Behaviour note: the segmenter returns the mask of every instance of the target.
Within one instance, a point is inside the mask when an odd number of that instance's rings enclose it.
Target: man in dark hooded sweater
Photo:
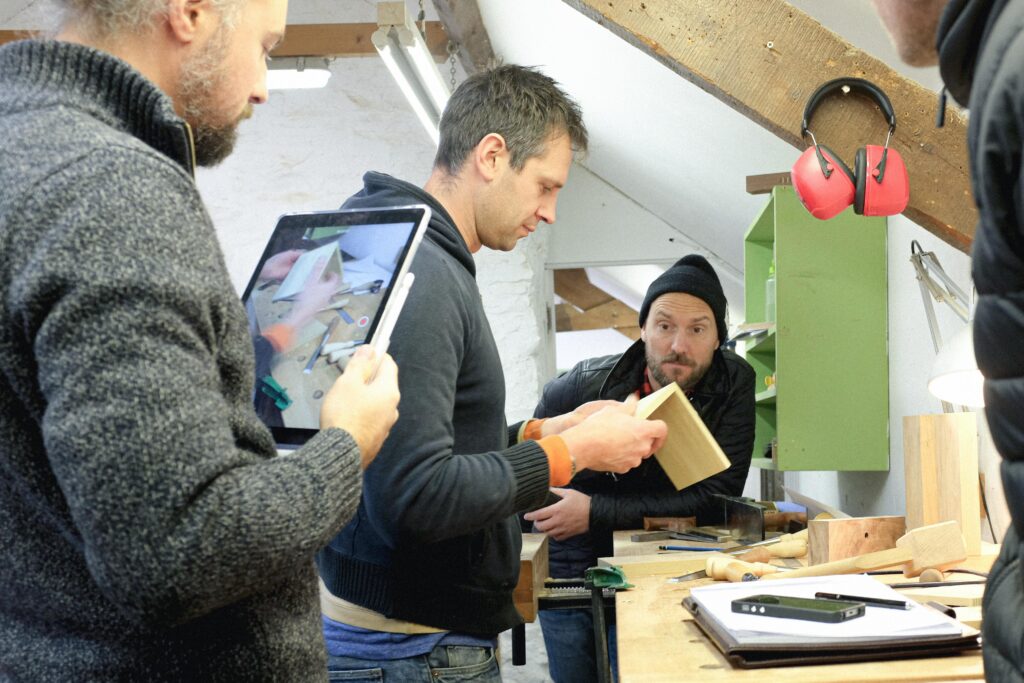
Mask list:
[[[323,582],[322,605],[331,670],[407,681],[459,675],[459,680],[501,680],[493,654],[496,634],[522,622],[511,600],[518,576],[521,539],[515,513],[542,505],[550,485],[566,485],[578,469],[624,472],[640,463],[664,438],[665,424],[632,417],[632,407],[612,402],[547,421],[506,427],[503,375],[497,348],[482,306],[472,254],[482,247],[509,251],[541,222],[554,223],[557,194],[567,179],[574,149],[584,149],[587,136],[577,107],[551,79],[531,69],[508,65],[469,77],[452,96],[441,120],[441,141],[434,169],[424,189],[380,173],[367,173],[363,190],[346,202],[344,208],[426,203],[434,214],[412,268],[417,278],[393,334],[390,349],[400,367],[400,417],[373,466],[367,469],[363,497],[355,519],[317,556]]]
[[[586,472],[575,478],[568,487],[554,490],[558,501],[524,516],[549,537],[549,572],[555,578],[579,577],[601,557],[613,556],[613,530],[642,528],[644,517],[697,517],[700,524],[720,523],[723,504],[714,494],[741,495],[747,477],[753,445],[755,421],[755,372],[744,359],[720,346],[727,338],[726,299],[716,272],[704,257],[692,254],[681,259],[649,285],[639,313],[641,338],[622,354],[584,360],[546,386],[534,416],[541,419],[564,413],[594,400],[621,400],[637,392],[643,397],[673,382],[679,385],[731,463],[729,469],[678,491],[655,458],[621,476]],[[598,678],[590,610],[550,610],[540,614],[552,678],[558,683],[584,683]],[[614,629],[610,629],[610,652],[615,663]]]
[[[995,444],[1002,458],[1002,481],[1012,522],[1002,541],[1002,550],[990,573],[983,601],[983,649],[986,679],[999,682],[1024,681],[1024,570],[1021,565],[1024,530],[1024,351],[1019,343],[1024,331],[1024,195],[1021,191],[1024,137],[1024,0],[923,0],[913,3],[896,0],[873,0],[904,60],[920,67],[938,61],[945,87],[956,100],[970,108],[968,143],[972,188],[979,215],[972,257],[972,275],[979,295],[974,318],[974,346],[978,365],[985,378],[984,393],[988,423]]]

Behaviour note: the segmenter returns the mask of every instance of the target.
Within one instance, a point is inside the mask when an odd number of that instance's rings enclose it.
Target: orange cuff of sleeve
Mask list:
[[[525,423],[522,432],[520,441],[533,440],[540,440],[542,435],[542,426],[546,419],[531,419]]]
[[[278,323],[273,325],[263,332],[262,336],[268,340],[274,348],[275,351],[280,352],[292,346],[295,339],[295,330],[289,325],[282,323]]]
[[[567,446],[562,438],[556,435],[542,438],[538,442],[548,458],[551,486],[565,486],[570,482],[575,473],[575,462]]]

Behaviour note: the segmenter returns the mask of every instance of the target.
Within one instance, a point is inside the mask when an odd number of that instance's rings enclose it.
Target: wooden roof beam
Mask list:
[[[480,13],[477,0],[433,0],[433,4],[448,35],[457,46],[459,59],[466,74],[472,74],[493,67],[497,62],[488,34]]]
[[[936,94],[847,42],[783,0],[563,0],[572,7],[797,148],[806,148],[800,129],[804,106],[811,93],[823,82],[843,76],[863,77],[887,91],[897,115],[897,126],[892,145],[901,152],[910,174],[911,196],[905,215],[958,249],[969,253],[977,218],[969,182],[966,143],[966,117],[950,106],[944,128],[935,128]],[[867,143],[883,144],[888,126],[875,105],[865,97],[831,97],[817,109],[812,126],[818,140],[833,149],[852,167],[855,150]]]
[[[285,38],[271,55],[278,58],[303,56],[332,58],[341,57],[363,57],[377,54],[370,37],[378,28],[377,23],[336,23],[332,24],[294,24],[287,27]],[[448,36],[441,22],[429,20],[426,24],[426,43],[432,55],[439,61],[447,59]],[[30,30],[0,30],[0,44],[30,37],[39,32]]]
[[[555,293],[567,302],[556,307],[556,332],[606,329],[613,329],[634,340],[639,339],[638,312],[591,283],[583,268],[554,270]]]

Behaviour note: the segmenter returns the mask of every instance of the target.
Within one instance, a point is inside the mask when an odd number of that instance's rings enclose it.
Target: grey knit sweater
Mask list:
[[[341,430],[325,430],[294,455],[276,458],[271,438],[251,408],[253,353],[243,310],[232,287],[214,231],[192,179],[191,137],[166,96],[123,61],[78,45],[29,41],[0,47],[0,561],[0,680],[304,680],[326,678],[313,555],[352,517],[360,494],[359,452],[350,436]]]

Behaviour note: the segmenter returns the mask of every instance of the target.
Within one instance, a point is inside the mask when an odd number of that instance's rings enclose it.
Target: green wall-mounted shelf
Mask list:
[[[746,343],[745,356],[757,372],[756,431],[753,466],[781,470],[880,471],[889,468],[887,306],[887,247],[885,218],[857,216],[851,208],[829,221],[818,221],[807,212],[789,186],[774,188],[770,200],[745,236],[745,310],[747,323],[765,322],[766,307],[765,294],[770,263],[775,260],[776,293],[774,329]],[[771,440],[777,439],[775,459],[766,458]],[[775,385],[768,389],[763,378],[775,374]]]

